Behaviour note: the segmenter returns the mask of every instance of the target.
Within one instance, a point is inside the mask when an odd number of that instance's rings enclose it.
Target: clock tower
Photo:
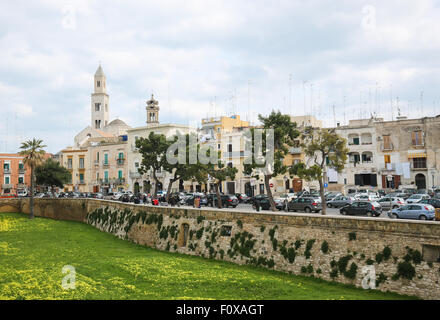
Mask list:
[[[146,105],[147,115],[147,126],[150,127],[158,126],[159,124],[159,109],[158,101],[154,99],[154,97],[152,93],[151,98],[151,99],[147,101],[147,107]]]

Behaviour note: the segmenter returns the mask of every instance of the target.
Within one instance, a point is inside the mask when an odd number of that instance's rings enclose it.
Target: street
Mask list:
[[[252,204],[245,204],[241,203],[235,208],[228,208],[227,210],[243,212],[256,212],[256,210],[252,208]],[[327,215],[334,216],[344,216],[340,214],[339,207],[338,209],[332,208],[327,208],[327,212],[326,210]],[[289,214],[306,213],[304,212],[295,212],[289,211],[291,212],[281,211],[276,211],[275,213]],[[387,211],[383,211],[381,215],[375,218],[391,219],[387,216]],[[271,211],[269,210],[262,210],[259,212],[266,213],[271,213]],[[217,209],[215,208],[214,208],[202,206],[203,209]],[[182,206],[180,207],[187,208],[192,208],[192,206]],[[322,213],[311,213],[309,214],[315,215],[319,215]],[[226,211],[226,208],[221,209]]]

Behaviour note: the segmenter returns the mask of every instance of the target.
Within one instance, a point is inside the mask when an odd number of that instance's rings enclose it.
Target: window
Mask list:
[[[232,144],[228,144],[227,149],[228,147],[228,152],[230,152],[231,154],[232,150]]]
[[[139,162],[135,162],[135,168],[139,168]]]
[[[95,111],[100,111],[100,103],[95,103]]]
[[[392,149],[391,144],[390,135],[387,135],[383,136],[383,149],[386,150],[390,150]]]
[[[106,171],[105,170],[104,175],[105,182],[108,182],[108,171]]]
[[[108,156],[107,152],[104,156],[104,164],[107,165],[108,163]]]
[[[120,152],[119,155],[119,159],[123,159],[124,157],[124,156],[123,152]]]
[[[384,160],[385,164],[391,163],[391,156],[389,155],[384,155]]]
[[[84,169],[84,158],[79,158],[79,169]]]
[[[72,158],[68,158],[68,169],[72,169],[72,165],[73,167],[72,162],[73,162]]]
[[[426,158],[413,158],[413,168],[416,169],[425,169],[427,167]]]
[[[84,174],[80,174],[79,176],[80,180],[80,183],[84,183]]]
[[[100,87],[100,81],[97,81],[97,87]]]
[[[218,150],[222,149],[221,148],[221,145],[219,143],[218,145]]]
[[[119,170],[118,173],[118,179],[122,179],[123,178],[123,174],[122,170]]]
[[[233,164],[234,163],[230,162],[226,165],[230,168],[233,168]]]
[[[9,184],[10,182],[10,177],[9,176],[5,176],[4,179],[5,184]]]
[[[96,175],[96,180],[99,180],[99,172],[97,172]]]
[[[4,170],[5,172],[9,172],[10,170],[10,163],[5,162],[4,165]]]
[[[24,166],[22,162],[19,162],[19,170],[23,170]]]
[[[18,181],[19,184],[24,184],[24,177],[23,176],[19,176]]]
[[[99,161],[99,152],[97,152],[97,161]]]
[[[414,146],[418,146],[423,145],[422,136],[422,132],[420,129],[419,131],[415,131],[411,133],[412,135],[412,145]]]

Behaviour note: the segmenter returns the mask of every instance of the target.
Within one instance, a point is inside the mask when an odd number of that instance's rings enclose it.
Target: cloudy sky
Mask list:
[[[238,0],[228,1],[166,1],[59,0],[33,1],[16,0],[0,2],[0,152],[17,152],[20,141],[34,137],[43,138],[49,152],[55,153],[73,142],[74,135],[90,123],[90,95],[93,89],[93,75],[100,62],[107,77],[107,87],[110,98],[110,119],[119,118],[134,127],[144,125],[146,119],[145,102],[153,92],[161,105],[161,122],[186,123],[208,116],[237,113],[243,118],[256,121],[258,113],[267,114],[274,108],[294,115],[313,114],[330,126],[336,122],[347,123],[349,119],[369,117],[373,112],[389,121],[399,113],[411,117],[440,115],[440,2],[431,0],[343,1],[298,0],[280,1]]]

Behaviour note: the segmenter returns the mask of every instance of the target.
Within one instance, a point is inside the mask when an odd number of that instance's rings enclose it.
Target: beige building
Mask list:
[[[136,140],[140,138],[147,138],[151,132],[158,134],[162,134],[167,137],[171,137],[180,134],[187,134],[191,132],[195,133],[197,129],[186,125],[167,123],[169,124],[159,124],[159,111],[160,109],[158,101],[152,95],[151,99],[147,101],[146,109],[147,113],[147,126],[138,127],[127,130],[127,166],[128,178],[126,181],[128,190],[145,192],[149,192],[154,189],[154,181],[149,173],[142,175],[138,172],[138,170],[142,161],[142,156],[137,150],[135,144]],[[167,189],[170,177],[170,173],[163,171],[156,174],[160,180],[160,184],[158,186],[158,190],[165,190]],[[184,185],[189,185],[192,183],[180,181],[173,184],[172,192],[184,190]]]
[[[65,187],[69,191],[92,192],[108,192],[126,189],[127,165],[126,157],[127,155],[127,130],[132,128],[118,118],[109,123],[109,96],[106,89],[106,77],[101,66],[99,66],[94,76],[94,91],[91,95],[91,123],[74,137],[74,145],[61,151],[60,159],[60,163],[72,172],[72,182]],[[101,158],[97,158],[99,154]]]
[[[90,179],[87,165],[89,161],[87,148],[82,148],[68,147],[62,151],[61,164],[68,169],[71,174],[71,178],[69,182],[64,186],[64,191],[88,192],[89,190],[87,183]]]

